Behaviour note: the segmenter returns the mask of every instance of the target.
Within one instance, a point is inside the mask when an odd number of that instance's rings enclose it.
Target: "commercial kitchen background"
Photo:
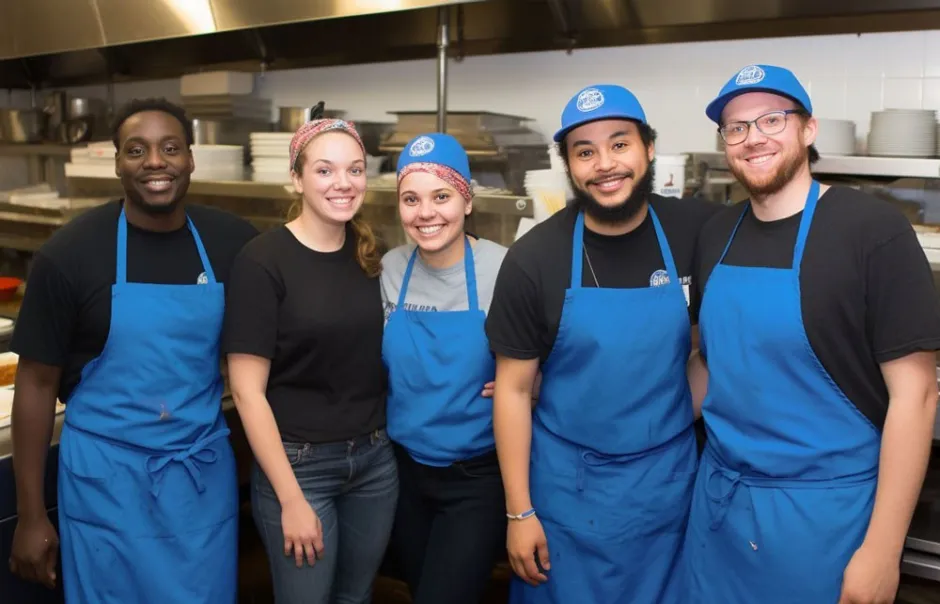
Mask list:
[[[890,33],[835,35],[647,45],[610,48],[467,57],[460,61],[451,60],[448,69],[448,111],[487,111],[526,116],[534,120],[532,127],[548,137],[557,127],[561,108],[575,90],[586,85],[603,82],[626,85],[638,95],[660,136],[658,149],[662,154],[715,150],[715,128],[704,116],[704,107],[737,69],[751,63],[783,64],[794,71],[810,93],[817,117],[855,120],[859,139],[867,135],[871,112],[887,108],[940,109],[940,30]],[[436,59],[423,60],[268,72],[256,75],[255,94],[272,100],[272,107],[310,105],[325,99],[327,106],[344,110],[351,120],[395,121],[387,112],[398,109],[435,111]],[[180,87],[177,79],[116,84],[114,94],[118,104],[135,97],[156,95],[179,101]],[[0,156],[0,189],[25,184],[25,171],[16,167],[22,158]],[[72,96],[107,98],[105,85],[66,89]],[[0,96],[0,105],[29,106],[29,90]]]

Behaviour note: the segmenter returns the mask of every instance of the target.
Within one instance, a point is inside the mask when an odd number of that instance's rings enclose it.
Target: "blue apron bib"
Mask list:
[[[221,407],[223,384],[219,369],[219,340],[224,308],[224,285],[217,283],[198,232],[187,217],[208,283],[182,286],[126,282],[127,224],[123,209],[118,221],[116,282],[112,289],[110,332],[101,355],[84,366],[80,383],[68,400],[60,445],[58,496],[63,583],[68,604],[166,604],[173,601],[191,604],[233,604],[236,599],[238,501],[235,464]]]
[[[512,604],[679,604],[685,594],[671,584],[686,527],[697,457],[691,397],[685,370],[691,347],[688,308],[670,248],[653,207],[648,208],[670,281],[662,286],[624,289],[582,288],[584,214],[579,214],[574,228],[571,276],[555,344],[542,369],[541,395],[534,411],[530,475],[531,499],[546,533],[551,565],[548,582],[533,588],[515,577],[511,593]]]
[[[696,483],[688,534],[686,564],[690,572],[690,591],[704,604],[776,604],[835,603],[839,597],[844,569],[863,539],[873,508],[881,435],[834,383],[811,348],[803,322],[799,276],[803,253],[819,195],[819,183],[813,181],[802,216],[790,269],[743,267],[722,264],[746,212],[746,207],[707,283],[700,315],[700,329],[710,377],[703,412],[709,436]]]
[[[469,310],[439,312],[406,310],[404,304],[418,249],[412,253],[404,275],[396,308],[387,321],[383,341],[383,355],[389,374],[387,429],[390,439],[402,445],[417,462],[431,466],[447,466],[456,461],[469,459],[493,450],[495,446],[492,425],[492,403],[481,394],[484,384],[495,379],[495,364],[484,329],[486,314],[479,308],[473,252],[468,239],[464,238],[464,261]]]

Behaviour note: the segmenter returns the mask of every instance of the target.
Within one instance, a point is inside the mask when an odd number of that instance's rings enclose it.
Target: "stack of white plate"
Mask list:
[[[191,146],[195,169],[191,176],[193,180],[233,181],[244,180],[244,147],[237,145],[216,145],[200,144]]]
[[[290,143],[293,133],[285,132],[254,132],[250,134],[253,180],[268,182],[290,182]]]
[[[815,147],[821,155],[851,155],[855,154],[856,134],[856,124],[852,120],[817,118],[818,126]]]
[[[875,156],[913,157],[933,157],[937,152],[937,123],[936,110],[903,109],[885,109],[887,110],[871,113],[871,127],[868,139],[868,154]]]

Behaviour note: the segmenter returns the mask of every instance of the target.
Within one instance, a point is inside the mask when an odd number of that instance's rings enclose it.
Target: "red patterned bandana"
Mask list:
[[[442,164],[422,162],[407,164],[398,174],[398,183],[399,187],[404,177],[412,173],[419,172],[428,173],[438,177],[454,188],[464,199],[468,201],[472,200],[474,195],[472,185],[458,172],[452,168]]]
[[[363,142],[353,123],[348,121],[337,119],[320,119],[307,122],[298,129],[292,138],[290,145],[290,169],[293,170],[299,156],[310,141],[317,136],[327,131],[335,130],[339,130],[347,133],[353,137],[362,149],[364,155],[366,154]]]

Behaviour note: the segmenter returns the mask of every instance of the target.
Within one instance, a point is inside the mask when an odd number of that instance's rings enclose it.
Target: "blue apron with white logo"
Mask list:
[[[220,373],[219,339],[224,310],[224,286],[217,282],[198,232],[187,217],[206,275],[207,284],[173,285],[126,282],[127,224],[123,209],[118,222],[116,283],[112,286],[110,331],[103,352],[84,367],[81,381],[67,402],[64,427],[61,435],[58,493],[63,584],[68,604],[170,604],[223,604],[236,602],[238,501],[235,463],[221,406],[223,383]]]
[[[668,283],[655,287],[616,289],[582,287],[584,216],[579,214],[574,228],[571,278],[554,347],[543,366],[540,395],[533,417],[530,475],[531,498],[546,535],[551,567],[547,582],[534,588],[515,577],[511,599],[512,604],[681,604],[686,593],[673,582],[688,515],[697,456],[692,403],[686,372],[691,344],[687,303],[669,245],[653,207],[648,208],[668,275]]]
[[[819,183],[812,184],[801,219],[791,268],[740,267],[722,264],[748,207],[744,211],[706,285],[700,316],[702,344],[709,371],[708,392],[702,408],[709,436],[696,484],[684,560],[688,569],[690,602],[733,604],[835,603],[839,599],[844,569],[865,536],[873,506],[880,450],[880,433],[835,384],[812,349],[803,322],[799,269],[819,195]]]
[[[492,403],[481,395],[483,384],[494,380],[495,362],[485,334],[485,313],[479,308],[473,252],[468,239],[464,238],[464,261],[468,302],[467,311],[410,311],[405,309],[406,294],[417,255],[417,248],[412,253],[405,271],[397,305],[387,321],[383,341],[383,355],[389,374],[387,429],[390,439],[402,445],[417,462],[431,466],[447,466],[456,461],[469,459],[493,450],[495,446],[492,424]]]

